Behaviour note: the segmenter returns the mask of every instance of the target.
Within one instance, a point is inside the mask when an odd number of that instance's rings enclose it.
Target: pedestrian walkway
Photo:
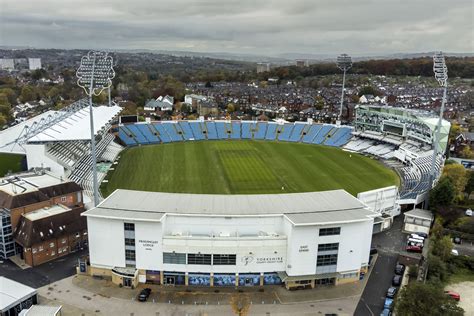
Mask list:
[[[23,270],[30,268],[32,268],[22,259],[21,259],[20,255],[16,255],[8,258],[8,259],[16,265]]]

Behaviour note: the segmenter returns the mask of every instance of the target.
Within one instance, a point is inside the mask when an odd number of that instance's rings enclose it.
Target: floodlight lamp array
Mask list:
[[[113,68],[113,58],[105,52],[97,51],[90,51],[87,55],[82,57],[80,66],[76,73],[78,79],[77,84],[84,89],[87,95],[94,95],[98,96],[105,89],[110,87],[112,83],[112,80],[115,76],[115,72]]]
[[[336,63],[338,68],[344,71],[345,71],[351,68],[352,66],[352,60],[350,56],[346,54],[341,54],[341,55],[337,57]]]
[[[448,70],[445,62],[445,58],[442,52],[438,52],[434,54],[433,59],[433,69],[435,77],[435,78],[438,82],[440,86],[446,86],[448,77]]]

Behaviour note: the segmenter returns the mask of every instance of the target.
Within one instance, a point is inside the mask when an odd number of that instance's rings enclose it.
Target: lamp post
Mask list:
[[[433,146],[434,144],[431,166],[429,181],[429,188],[431,191],[434,182],[436,169],[436,161],[439,150],[440,133],[444,112],[445,105],[446,101],[447,90],[448,70],[445,61],[444,55],[440,52],[436,52],[433,57],[433,69],[435,77],[441,87],[443,87],[443,94],[439,117],[437,124],[435,128],[433,140]],[[429,208],[429,198],[426,204],[427,208]]]
[[[352,60],[350,56],[346,54],[340,54],[342,55],[338,56],[336,61],[337,67],[343,71],[343,79],[340,104],[340,109],[338,117],[338,121],[340,125],[342,116],[343,102],[345,86],[345,78],[347,70],[349,70],[352,66]]]
[[[113,67],[113,58],[105,52],[95,51],[90,51],[89,53],[81,58],[81,63],[76,73],[78,86],[82,87],[89,97],[90,126],[91,140],[91,151],[93,180],[94,200],[94,205],[97,206],[99,202],[97,171],[96,162],[97,162],[96,153],[95,137],[93,113],[92,97],[100,95],[103,90],[110,87],[115,74]],[[109,95],[109,103],[110,101],[110,93]]]

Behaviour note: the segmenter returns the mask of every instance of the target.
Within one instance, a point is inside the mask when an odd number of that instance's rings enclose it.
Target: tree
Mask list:
[[[2,93],[0,93],[0,105],[12,106],[11,105],[11,103],[10,103],[8,98],[6,94]]]
[[[469,145],[467,145],[461,150],[460,155],[460,157],[468,159],[473,159],[474,157],[474,153],[471,149]]]
[[[449,143],[452,144],[453,144],[455,139],[461,132],[461,128],[459,124],[455,123],[453,125],[452,123],[449,133]]]
[[[464,196],[463,195],[464,190],[467,183],[468,179],[466,175],[467,172],[463,165],[459,164],[452,164],[444,167],[443,172],[443,176],[444,176],[450,179],[455,189],[455,196],[458,200],[462,200]]]
[[[432,209],[436,209],[440,207],[452,205],[455,197],[455,189],[453,184],[450,178],[446,177],[442,177],[436,186],[431,190],[430,195],[430,205]]]
[[[465,193],[469,195],[470,194],[474,191],[474,171],[469,171],[467,174],[468,181],[467,182],[465,189]]]
[[[229,113],[233,113],[235,110],[235,105],[233,103],[229,103],[227,106],[227,112]]]
[[[36,100],[36,96],[37,97],[35,90],[30,86],[26,85],[22,88],[20,95],[20,101],[24,103],[28,101]]]
[[[362,87],[358,94],[359,97],[363,95],[373,95],[375,96],[380,95],[380,92],[373,87],[369,85]]]
[[[315,97],[315,103],[314,105],[317,110],[321,110],[323,109],[325,104],[324,102],[324,98],[318,95],[318,96]]]
[[[7,121],[6,117],[2,114],[0,114],[0,128],[4,126],[5,124],[6,126]]]
[[[456,301],[443,293],[443,287],[430,284],[426,284],[415,282],[410,283],[401,290],[396,301],[395,310],[397,315],[402,316],[424,316],[428,315],[433,316],[461,316],[464,314],[464,310],[458,306]]]
[[[438,256],[441,260],[445,261],[451,256],[451,252],[453,248],[453,245],[451,240],[449,236],[443,236],[443,237],[435,239],[433,239],[433,246],[432,251],[434,255]]]

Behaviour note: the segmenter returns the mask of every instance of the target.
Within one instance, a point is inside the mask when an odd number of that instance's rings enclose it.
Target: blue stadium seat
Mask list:
[[[207,121],[209,122],[205,122],[205,127],[207,131],[207,135],[208,139],[214,139],[212,140],[218,139],[218,135],[217,133],[216,126],[215,122],[211,121]]]
[[[179,135],[174,125],[176,125],[176,123],[162,123],[166,131],[170,137],[173,142],[180,141],[184,140],[183,139],[181,135]]]
[[[140,131],[137,126],[139,124],[129,124],[127,127],[134,135],[136,139],[139,144],[148,144],[149,142],[146,138]]]
[[[265,139],[266,131],[267,131],[268,123],[266,122],[258,122],[256,125],[257,130],[258,131],[254,132],[253,137],[255,139],[261,139],[261,140]]]
[[[163,124],[161,123],[154,123],[153,125],[158,132],[160,134],[158,135],[162,141],[162,142],[167,143],[172,141],[171,137],[168,134],[163,126]]]
[[[313,141],[313,140],[319,132],[322,127],[322,125],[318,124],[312,124],[310,128],[308,133],[302,137],[304,138],[301,140],[305,143],[312,143]]]
[[[135,124],[135,125],[140,132],[144,135],[149,143],[160,143],[161,141],[158,136],[154,134],[150,128],[151,127],[150,124]]]
[[[232,122],[231,127],[232,128],[231,137],[233,139],[241,139],[241,126],[240,122]]]
[[[329,133],[333,127],[331,126],[333,125],[323,125],[323,126],[318,133],[315,138],[314,138],[312,143],[315,144],[323,144],[321,143],[325,140],[327,133]]]
[[[202,130],[201,127],[201,122],[197,121],[191,121],[190,120],[189,125],[196,140],[201,140],[206,139],[205,135]]]
[[[120,126],[118,135],[121,140],[128,146],[133,146],[137,145],[137,143],[132,133],[127,130],[124,126]]]
[[[294,126],[293,130],[290,137],[289,136],[289,141],[296,142],[300,141],[303,130],[303,128],[307,126],[307,124],[301,124],[295,123]]]
[[[185,121],[179,121],[176,127],[181,130],[183,138],[186,140],[196,139],[195,138],[189,124],[189,122]]]
[[[249,122],[242,122],[241,125],[241,138],[244,139],[251,139],[252,137],[252,133],[251,131],[253,123]]]
[[[277,126],[279,126],[275,123],[268,123],[267,130],[265,137],[266,140],[275,140],[276,138],[276,134]]]
[[[289,141],[289,139],[294,127],[294,123],[285,123],[281,131],[278,135],[278,139],[282,141]]]
[[[227,133],[227,129],[225,125],[225,122],[215,122],[217,133],[219,139],[227,139],[229,138],[229,134]]]

